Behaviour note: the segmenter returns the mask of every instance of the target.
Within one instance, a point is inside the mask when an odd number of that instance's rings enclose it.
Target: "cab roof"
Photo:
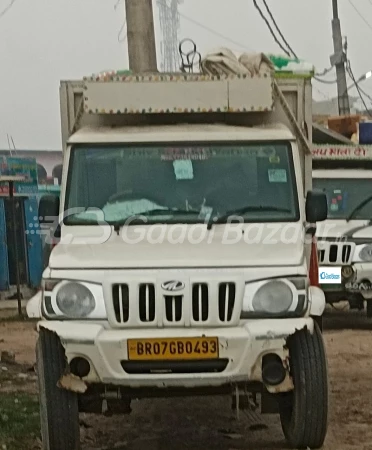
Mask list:
[[[167,142],[171,141],[178,142],[196,141],[200,142],[227,141],[282,141],[294,140],[294,136],[288,128],[281,124],[271,124],[267,126],[259,127],[252,127],[221,124],[178,124],[174,125],[131,126],[121,127],[83,127],[70,137],[68,141],[69,144],[113,143],[121,143],[132,142],[136,143],[149,142]]]

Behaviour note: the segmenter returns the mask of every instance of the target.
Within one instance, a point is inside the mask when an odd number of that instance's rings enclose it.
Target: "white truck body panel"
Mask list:
[[[208,96],[203,94],[205,103],[203,108],[196,107],[192,114],[190,110],[182,96],[172,97],[172,108],[169,108],[169,113],[163,111],[157,114],[152,113],[152,102],[150,98],[145,105],[139,95],[122,104],[120,110],[127,111],[123,114],[114,114],[114,105],[109,105],[101,113],[91,110],[84,103],[85,85],[88,81],[90,86],[96,85],[100,91],[98,102],[102,97],[103,87],[112,89],[121,97],[121,88],[123,84],[127,87],[127,82],[119,84],[115,81],[72,80],[61,82],[60,91],[60,96],[62,139],[63,149],[67,149],[67,143],[75,132],[87,126],[91,128],[127,126],[133,125],[138,126],[171,124],[175,126],[187,122],[210,124],[223,122],[228,125],[233,125],[249,127],[277,124],[284,124],[296,136],[296,126],[300,128],[311,144],[312,140],[312,95],[311,80],[297,77],[291,78],[280,78],[276,80],[296,123],[292,120],[288,116],[279,100],[274,95],[274,89],[268,85],[273,82],[270,78],[254,77],[240,78],[236,76],[233,97],[239,97],[239,104],[235,103],[235,109],[242,112],[234,114],[220,115],[226,110],[208,112],[214,102],[215,94],[215,89],[211,89]],[[300,160],[304,184],[303,193],[312,188],[312,177],[311,152],[298,140],[300,151]],[[128,79],[128,85],[138,86],[139,91],[144,85],[149,85],[149,77],[121,77],[122,81]],[[185,75],[168,79],[168,84],[177,87],[179,82],[183,82]],[[194,90],[191,97],[198,99],[199,85],[195,82],[190,84],[189,88]],[[153,81],[153,90],[159,92],[163,86],[167,86],[164,81]],[[218,86],[220,82],[213,77],[201,76],[201,85],[208,80]],[[224,89],[224,94],[228,100],[228,93]],[[231,77],[228,82],[232,83]]]
[[[85,80],[85,111],[101,112],[106,113],[110,111],[115,113],[146,112],[152,114],[168,111],[174,113],[180,112],[178,105],[182,105],[182,111],[206,111],[210,112],[245,111],[256,111],[273,110],[273,98],[271,86],[272,81],[270,76],[256,76],[249,79],[249,86],[245,78],[235,77],[225,79],[197,75],[175,76],[160,75],[156,76],[141,77],[141,82],[135,82],[138,77],[114,77],[110,83],[97,81],[94,77]]]

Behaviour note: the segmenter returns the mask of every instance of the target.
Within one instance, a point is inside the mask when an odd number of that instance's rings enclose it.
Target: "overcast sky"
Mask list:
[[[126,42],[119,42],[118,35],[124,20],[124,0],[120,1],[115,10],[116,0],[15,0],[13,7],[0,18],[0,148],[8,149],[7,134],[11,135],[17,148],[32,149],[61,149],[58,88],[60,79],[74,79],[102,70],[128,68]],[[180,5],[181,21],[180,38],[190,37],[196,42],[201,53],[219,46],[226,46],[237,51],[247,49],[262,52],[281,53],[255,8],[252,0],[186,0]],[[319,72],[329,65],[329,56],[332,52],[331,15],[331,0],[267,0],[286,39],[300,57],[314,64]],[[372,68],[372,60],[369,55],[369,44],[372,38],[372,0],[338,0],[343,35],[347,36],[349,47],[348,53],[356,78]],[[336,94],[335,85],[327,85],[314,82],[314,95],[318,100]],[[208,30],[209,28],[241,44],[240,48]],[[155,14],[158,44],[162,38],[159,26],[158,11],[156,7]],[[363,88],[372,95],[372,78],[363,82]],[[0,0],[0,11],[8,6],[11,0]],[[352,6],[352,1],[370,26],[360,17]],[[189,18],[204,24],[204,28],[192,22]],[[334,79],[334,74],[330,74],[329,79]]]

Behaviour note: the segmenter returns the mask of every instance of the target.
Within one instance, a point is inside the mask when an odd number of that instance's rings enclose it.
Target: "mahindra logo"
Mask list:
[[[173,281],[168,281],[162,284],[161,286],[164,290],[169,291],[176,292],[174,291],[179,291],[183,289],[184,289],[185,285],[184,283],[180,281],[176,281],[172,280]]]

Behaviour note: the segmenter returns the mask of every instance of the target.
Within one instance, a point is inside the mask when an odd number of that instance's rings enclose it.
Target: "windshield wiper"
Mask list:
[[[369,196],[358,205],[350,214],[347,218],[346,221],[349,222],[354,216],[357,212],[358,212],[365,206],[370,202],[372,201],[372,196]]]
[[[133,215],[117,221],[113,224],[115,232],[119,231],[122,226],[124,226],[127,221],[132,217],[137,219],[132,220],[130,224],[133,225],[143,224],[143,221],[138,216],[160,216],[164,215],[168,216],[187,215],[199,215],[201,211],[190,209],[191,210],[169,209],[153,209],[155,210],[150,210],[139,213]]]
[[[210,220],[208,223],[208,229],[211,229],[213,223],[217,224],[225,222],[228,218],[232,216],[236,216],[250,212],[267,211],[292,213],[290,209],[273,206],[263,206],[265,205],[255,206],[251,205],[242,208],[230,211],[220,216],[215,220]]]

